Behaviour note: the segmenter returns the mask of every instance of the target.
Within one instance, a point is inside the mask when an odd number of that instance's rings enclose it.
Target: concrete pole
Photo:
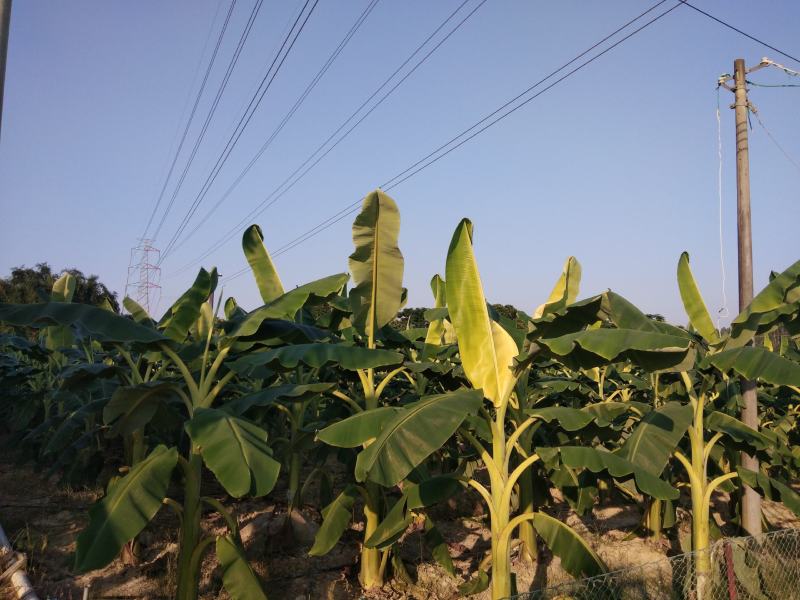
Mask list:
[[[0,136],[2,131],[2,120],[5,76],[9,32],[12,0],[0,0]]]
[[[736,59],[734,63],[736,141],[737,197],[738,263],[739,311],[743,310],[753,301],[753,278],[750,191],[748,131],[748,106],[745,63],[743,59]],[[742,505],[742,527],[750,535],[757,535],[761,533],[761,498],[755,490],[745,484]],[[740,385],[744,405],[741,412],[742,421],[751,428],[758,429],[758,408],[755,382],[741,378]],[[757,459],[743,452],[741,456],[743,468],[758,472],[759,464]]]

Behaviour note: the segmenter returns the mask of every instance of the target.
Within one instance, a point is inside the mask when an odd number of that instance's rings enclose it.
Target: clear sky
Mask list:
[[[800,66],[682,6],[462,147],[391,191],[402,213],[401,248],[405,254],[410,306],[430,305],[429,277],[443,271],[447,246],[458,220],[467,215],[475,224],[476,250],[488,299],[530,310],[543,302],[567,255],[577,255],[583,266],[582,297],[611,287],[647,311],[685,322],[674,275],[679,253],[687,249],[712,313],[722,305],[717,188],[716,78],[741,56],[754,65],[763,55],[800,70]],[[125,2],[16,0],[13,7],[0,155],[0,272],[47,260],[54,268],[74,267],[97,275],[115,291],[123,291],[130,252],[156,201],[201,75],[229,4],[214,0]],[[489,0],[373,113],[300,182],[258,218],[270,247],[276,249],[365,194],[651,5],[633,1],[563,2]],[[271,192],[459,5],[460,1],[382,0],[262,158],[206,224],[163,263],[161,311],[191,282],[196,271],[175,272],[201,254]],[[367,4],[366,0],[322,0],[191,224],[212,207],[280,121]],[[754,120],[751,141],[754,264],[756,288],[765,285],[770,269],[781,270],[800,257],[800,169],[791,165]],[[300,4],[266,0],[202,146],[156,244],[163,248],[198,192]],[[695,0],[699,6],[794,56],[800,55],[800,3]],[[286,287],[345,270],[351,245],[350,217],[275,260]],[[722,92],[723,222],[728,305],[736,313],[736,225],[732,94]],[[754,88],[750,96],[766,126],[788,153],[800,160],[800,88]],[[209,87],[215,90],[255,0],[238,0]],[[238,236],[203,262],[228,276],[245,266]],[[248,309],[259,305],[256,286],[249,274],[226,283],[225,291]],[[752,80],[770,84],[799,83],[773,68],[753,74]],[[200,102],[199,117],[206,113],[211,94]]]

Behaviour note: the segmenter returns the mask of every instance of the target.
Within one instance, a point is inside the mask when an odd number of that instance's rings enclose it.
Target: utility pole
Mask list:
[[[5,76],[7,53],[10,25],[10,21],[12,0],[0,0],[0,136],[2,129],[2,120]]]
[[[748,133],[748,112],[749,108],[746,84],[746,71],[744,59],[736,59],[734,63],[735,104],[737,193],[738,269],[739,312],[743,310],[753,301],[753,281],[750,188]],[[744,485],[744,492],[742,502],[742,526],[749,535],[757,535],[761,533],[761,497],[750,486]],[[758,406],[755,382],[741,378],[740,387],[743,400],[741,415],[743,423],[754,429],[758,429]],[[741,458],[743,467],[755,472],[759,470],[758,459],[743,452]]]

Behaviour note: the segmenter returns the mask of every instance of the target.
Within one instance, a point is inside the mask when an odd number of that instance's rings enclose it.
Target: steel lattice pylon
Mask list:
[[[157,266],[160,259],[160,250],[153,245],[153,239],[142,238],[137,246],[131,249],[125,289],[125,295],[133,299],[151,315],[157,310],[161,295],[161,288],[160,283],[161,269]]]

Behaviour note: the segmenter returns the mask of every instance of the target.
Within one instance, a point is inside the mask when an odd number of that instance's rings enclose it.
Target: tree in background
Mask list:
[[[76,289],[72,302],[101,306],[106,300],[115,313],[119,313],[120,309],[116,293],[109,290],[99,279],[95,274],[87,276],[78,269],[64,269],[56,273],[47,263],[38,263],[35,268],[17,267],[13,268],[9,277],[0,279],[0,302],[25,304],[30,303],[45,302],[49,300],[54,281],[63,273],[68,272],[76,278]]]

